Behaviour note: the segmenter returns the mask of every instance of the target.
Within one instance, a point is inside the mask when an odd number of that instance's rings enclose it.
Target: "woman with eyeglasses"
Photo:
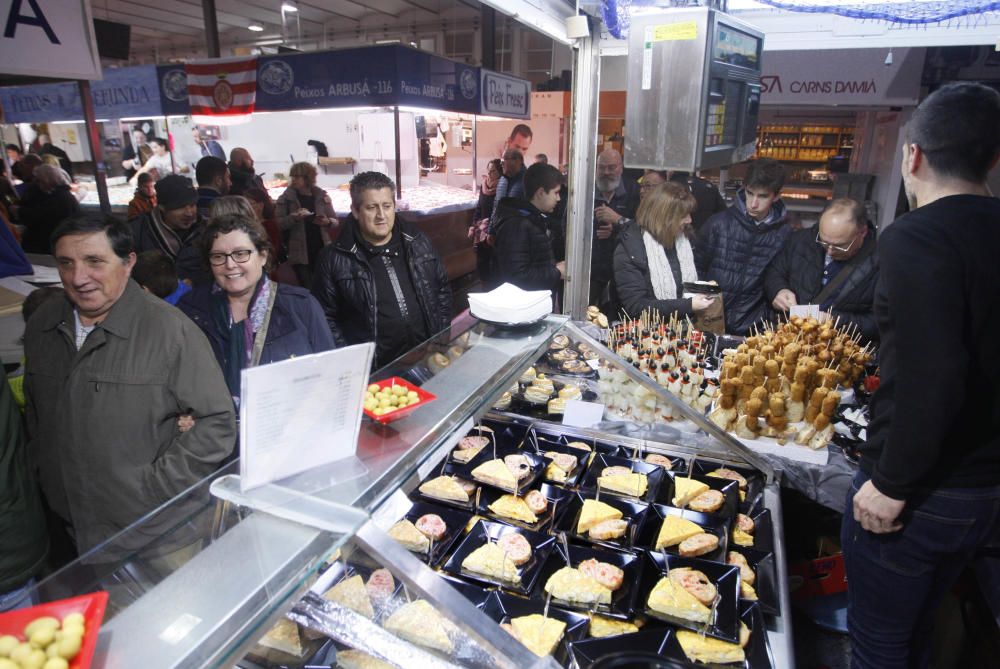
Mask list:
[[[212,218],[206,226],[202,239],[203,256],[213,275],[214,282],[196,287],[177,304],[204,332],[210,341],[237,407],[240,395],[240,371],[245,368],[333,349],[335,344],[320,305],[306,289],[274,282],[266,276],[273,259],[273,249],[263,228],[254,218],[245,214],[229,214]]]
[[[714,301],[713,297],[700,294],[690,298],[683,297],[683,283],[698,281],[691,244],[686,234],[696,202],[685,186],[667,181],[647,189],[641,200],[635,222],[629,222],[621,232],[614,256],[614,283],[619,303],[629,317],[637,317],[645,310],[657,310],[665,318],[676,312],[682,317],[707,309]]]

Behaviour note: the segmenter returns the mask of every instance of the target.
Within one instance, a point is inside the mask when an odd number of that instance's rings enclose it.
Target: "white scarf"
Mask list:
[[[651,281],[656,299],[661,300],[681,298],[683,292],[683,287],[679,290],[675,283],[673,274],[663,246],[648,232],[643,230],[643,241],[646,252]],[[698,280],[697,272],[694,264],[692,246],[684,233],[678,235],[674,246],[680,265],[682,282],[692,282]]]

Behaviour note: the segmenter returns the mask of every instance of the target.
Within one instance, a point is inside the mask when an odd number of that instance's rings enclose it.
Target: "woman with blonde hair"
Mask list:
[[[703,295],[687,298],[683,297],[683,283],[698,280],[692,249],[687,232],[696,203],[690,192],[680,184],[668,182],[656,186],[644,195],[639,206],[635,222],[629,222],[620,234],[614,256],[614,281],[619,304],[628,316],[637,317],[645,310],[657,310],[665,319],[675,312],[684,317],[709,308],[714,298]]]
[[[312,269],[320,250],[331,242],[330,229],[337,224],[336,215],[329,195],[316,185],[317,169],[311,163],[299,162],[292,165],[290,170],[291,184],[276,202],[276,221],[285,238],[288,260],[292,264],[301,287],[311,289]]]

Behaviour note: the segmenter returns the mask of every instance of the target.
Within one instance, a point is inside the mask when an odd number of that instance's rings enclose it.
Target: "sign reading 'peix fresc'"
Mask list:
[[[530,117],[530,102],[531,94],[529,82],[486,70],[481,70],[481,114],[486,115],[499,115],[526,119]]]
[[[0,0],[0,69],[4,74],[69,79],[82,79],[93,80],[101,78],[101,66],[92,24],[89,0]]]

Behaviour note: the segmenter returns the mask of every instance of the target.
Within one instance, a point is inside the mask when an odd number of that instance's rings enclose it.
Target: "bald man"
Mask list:
[[[617,305],[607,302],[613,292],[607,290],[613,275],[613,257],[619,231],[629,220],[634,219],[638,206],[640,189],[635,181],[623,175],[623,162],[621,154],[614,149],[609,148],[600,153],[597,160],[597,171],[595,183],[594,235],[591,264],[590,304],[599,305],[608,313],[618,313]]]
[[[818,304],[823,311],[831,311],[835,319],[839,316],[841,325],[854,323],[867,341],[878,342],[878,331],[873,312],[874,291],[878,275],[875,233],[868,223],[863,204],[847,197],[831,201],[823,212],[817,227],[800,230],[789,236],[782,249],[771,262],[765,273],[765,290],[767,298],[778,312],[787,312],[794,305]]]
[[[268,193],[260,176],[254,172],[254,161],[248,150],[242,147],[238,147],[231,150],[228,164],[232,185],[229,192],[234,195],[241,195],[252,189],[256,188]]]

